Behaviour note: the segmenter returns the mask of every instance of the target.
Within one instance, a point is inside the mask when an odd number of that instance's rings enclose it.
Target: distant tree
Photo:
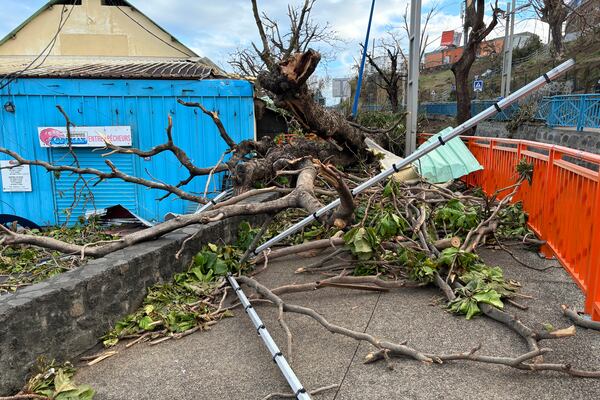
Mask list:
[[[472,0],[467,3],[465,14],[464,30],[468,32],[467,42],[462,55],[458,61],[452,65],[451,69],[455,77],[456,87],[457,109],[457,123],[460,124],[471,118],[471,92],[469,82],[469,74],[481,44],[498,23],[498,16],[501,11],[497,6],[497,0],[492,9],[492,18],[489,24],[484,23],[485,9],[485,0]]]
[[[542,43],[540,38],[538,35],[534,34],[526,40],[523,46],[514,48],[513,51],[513,60],[517,60],[529,56],[537,51],[542,48]]]
[[[563,51],[563,26],[569,14],[569,7],[564,0],[532,0],[531,3],[541,21],[546,23],[549,25],[551,38],[550,49],[554,55],[560,55]]]
[[[389,27],[386,32],[387,37],[380,39],[372,54],[367,53],[367,61],[373,68],[380,79],[375,81],[376,85],[386,92],[391,108],[392,112],[397,113],[399,110],[399,98],[402,88],[402,83],[406,75],[408,63],[406,53],[403,49],[401,42],[403,37]],[[426,15],[421,34],[420,60],[422,61],[426,49],[430,42],[427,28],[431,19],[437,12],[437,5],[434,4],[429,10]],[[402,18],[404,22],[403,27],[407,38],[409,35],[408,12],[408,5]]]
[[[399,112],[399,99],[403,80],[406,76],[406,57],[402,48],[398,35],[392,32],[388,32],[389,37],[380,40],[377,50],[371,55],[367,50],[367,58],[368,62],[374,69],[379,79],[374,80],[375,84],[386,92],[387,97],[391,107],[391,111],[395,113]]]

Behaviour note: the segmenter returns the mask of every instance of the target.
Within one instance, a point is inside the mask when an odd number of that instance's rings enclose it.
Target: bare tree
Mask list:
[[[349,123],[343,116],[337,112],[326,109],[314,101],[307,82],[316,69],[321,59],[321,54],[315,50],[308,47],[313,40],[307,40],[322,31],[315,29],[311,19],[311,13],[316,0],[304,0],[303,6],[296,12],[289,12],[290,18],[289,33],[281,35],[281,27],[273,28],[273,21],[259,11],[257,0],[251,0],[255,20],[261,40],[262,46],[253,43],[254,50],[265,66],[265,70],[258,74],[258,84],[271,95],[277,106],[289,112],[304,130],[312,132],[341,149],[351,158],[355,158],[357,154],[367,155],[364,140],[367,134],[372,136],[385,144],[385,136]],[[318,32],[313,35],[304,32]]]
[[[425,20],[422,26],[421,33],[419,55],[419,63],[420,65],[423,61],[426,48],[433,42],[429,40],[428,27],[430,23],[432,18],[436,16],[438,12],[438,4],[434,3],[430,8],[425,17]],[[403,29],[406,35],[406,37],[410,37],[410,29],[408,19],[408,15],[409,5],[407,4],[405,8],[405,11],[402,17],[403,21]]]
[[[402,88],[402,82],[406,76],[406,71],[408,63],[407,57],[401,43],[403,38],[390,27],[386,31],[387,36],[379,40],[378,46],[374,50],[373,54],[366,53],[368,62],[375,70],[382,83],[376,82],[377,86],[383,89],[386,93],[391,106],[392,112],[397,113],[399,110],[399,98]],[[437,5],[433,5],[426,14],[421,35],[420,60],[424,57],[425,50],[430,43],[427,31],[428,26],[431,20],[437,13]],[[403,29],[408,37],[410,33],[408,21],[408,4],[403,17]]]
[[[569,13],[569,8],[563,0],[533,0],[532,5],[541,21],[546,23],[549,25],[551,37],[551,49],[554,54],[557,55],[561,54],[563,50],[563,36],[562,29]]]
[[[278,61],[288,58],[293,54],[306,52],[312,46],[333,47],[340,41],[329,23],[319,24],[311,16],[316,0],[304,1],[303,7],[288,5],[287,18],[289,25],[289,29],[283,28],[280,22],[264,13],[259,13],[256,2],[253,2],[253,11],[255,20],[260,21],[259,33],[262,41],[263,51],[253,42],[251,48],[239,48],[230,55],[229,63],[238,74],[255,77],[261,72],[274,66]],[[329,53],[324,53],[321,48],[321,54],[325,56]]]
[[[399,99],[402,87],[402,82],[406,76],[406,57],[400,43],[400,39],[396,33],[388,31],[389,38],[379,40],[379,46],[373,54],[366,53],[368,62],[376,72],[378,79],[375,84],[386,92],[391,107],[391,111],[395,113],[399,112]]]
[[[466,8],[464,26],[465,30],[470,30],[468,34],[467,43],[459,60],[452,65],[451,69],[455,77],[456,85],[457,109],[457,123],[459,124],[467,120],[471,117],[471,95],[470,86],[468,80],[471,68],[475,60],[481,44],[498,23],[498,16],[501,11],[497,6],[497,0],[492,9],[492,19],[489,24],[484,23],[485,9],[485,0],[474,0],[469,2]]]

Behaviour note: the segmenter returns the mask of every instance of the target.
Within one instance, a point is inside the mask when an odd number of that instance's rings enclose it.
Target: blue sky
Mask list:
[[[199,54],[206,56],[225,68],[229,68],[226,62],[229,54],[237,48],[248,46],[257,36],[249,0],[203,1],[175,0],[129,0],[138,8]],[[319,74],[331,77],[342,77],[351,75],[354,62],[360,55],[359,44],[364,38],[370,4],[370,0],[317,0],[313,14],[315,19],[321,22],[329,22],[342,40],[335,50],[333,59],[320,69]],[[435,39],[428,49],[439,47],[439,38],[443,30],[460,29],[461,24],[460,11],[461,0],[423,0],[423,14],[434,4],[438,5],[438,12],[431,22],[427,33],[430,39]],[[372,35],[376,39],[383,36],[388,28],[397,29],[401,34],[402,18],[408,0],[377,0]],[[46,2],[45,0],[3,0],[3,11],[0,15],[0,35],[4,36]],[[546,25],[532,19],[530,12],[520,14],[517,19],[516,32],[533,31],[545,37]],[[269,15],[283,21],[286,13],[285,2],[278,0],[259,0],[259,7]],[[502,22],[490,37],[503,36],[504,26]],[[294,4],[298,4],[301,0],[289,0]],[[519,5],[524,0],[517,0]]]

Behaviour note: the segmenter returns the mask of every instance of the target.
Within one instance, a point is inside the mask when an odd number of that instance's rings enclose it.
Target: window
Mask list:
[[[51,4],[54,5],[82,5],[82,0],[56,0]]]

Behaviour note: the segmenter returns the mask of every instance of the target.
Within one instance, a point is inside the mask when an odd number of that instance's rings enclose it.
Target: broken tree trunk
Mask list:
[[[321,58],[321,54],[309,48],[306,52],[294,54],[273,67],[271,71],[261,73],[258,78],[260,85],[274,95],[276,104],[280,107],[291,113],[306,131],[315,133],[322,138],[328,141],[334,141],[348,151],[358,154],[365,153],[364,140],[366,135],[358,129],[352,127],[346,119],[339,113],[327,110],[314,101],[306,82],[315,70]]]

